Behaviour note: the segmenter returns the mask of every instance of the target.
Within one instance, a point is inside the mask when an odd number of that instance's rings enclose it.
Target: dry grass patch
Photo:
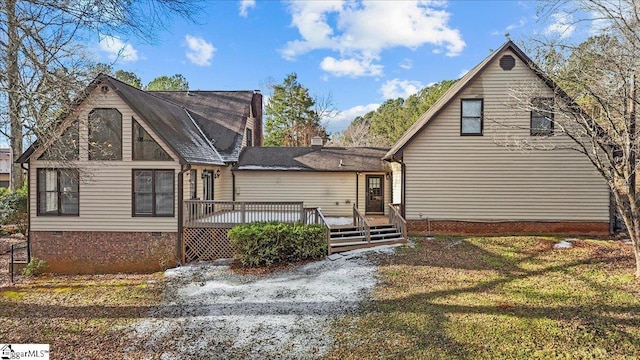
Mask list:
[[[123,349],[129,347],[128,326],[137,320],[148,315],[151,310],[160,303],[164,281],[161,274],[150,275],[115,275],[43,277],[25,280],[11,287],[0,287],[0,339],[6,343],[50,343],[52,358],[61,359],[112,359],[114,354],[123,354]]]
[[[632,274],[634,265],[631,246],[612,241],[588,240],[575,241],[573,249],[555,250],[552,245],[560,239],[549,237],[489,237],[485,238],[443,238],[432,241],[418,241],[416,248],[401,249],[396,256],[380,258],[380,283],[361,312],[338,321],[335,325],[336,347],[327,357],[334,359],[404,358],[409,359],[567,359],[572,358],[617,359],[636,358],[640,356],[640,286]]]

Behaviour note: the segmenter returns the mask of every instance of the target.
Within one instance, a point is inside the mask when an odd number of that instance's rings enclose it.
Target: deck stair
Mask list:
[[[330,228],[330,241],[331,253],[346,251],[361,248],[406,242],[403,234],[392,224],[370,225],[369,232],[369,241],[367,238],[365,230],[356,226],[339,226]]]

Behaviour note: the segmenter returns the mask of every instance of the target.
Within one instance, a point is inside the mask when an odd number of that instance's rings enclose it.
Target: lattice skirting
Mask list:
[[[228,236],[229,228],[183,228],[183,262],[187,263],[192,261],[221,259],[226,258],[232,258],[233,253]]]

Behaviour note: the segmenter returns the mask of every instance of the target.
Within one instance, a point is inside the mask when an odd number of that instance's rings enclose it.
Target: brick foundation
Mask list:
[[[529,221],[484,222],[447,221],[437,220],[431,220],[430,225],[432,234],[460,235],[498,235],[521,234],[562,234],[585,235],[609,235],[609,223],[605,222],[551,222]],[[408,229],[409,233],[416,233],[427,234],[429,230],[429,223],[425,220],[407,220]]]
[[[66,231],[57,232],[41,231],[32,231],[30,234],[31,256],[47,261],[49,272],[57,273],[78,274],[152,272],[175,266],[178,262],[177,245],[178,233],[108,232],[88,232]]]

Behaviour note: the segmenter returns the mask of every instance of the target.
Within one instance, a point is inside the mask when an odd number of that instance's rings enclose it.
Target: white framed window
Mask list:
[[[461,121],[460,134],[463,136],[481,136],[483,133],[483,99],[461,99]]]

